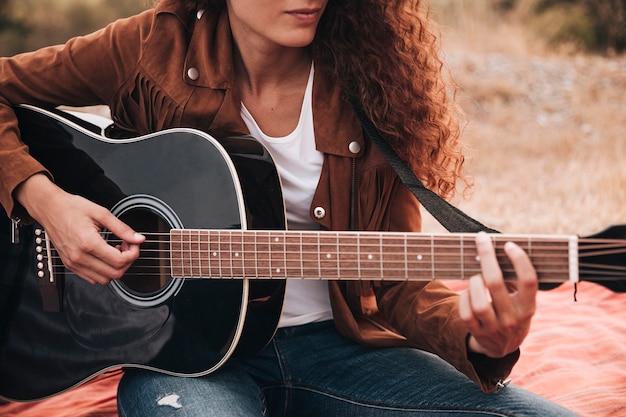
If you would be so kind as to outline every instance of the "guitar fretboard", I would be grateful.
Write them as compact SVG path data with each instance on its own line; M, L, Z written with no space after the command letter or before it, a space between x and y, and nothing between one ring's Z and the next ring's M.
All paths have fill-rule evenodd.
M475 247L473 234L431 234L409 233L274 231L174 229L170 231L172 276L178 278L310 279L322 280L395 280L467 279L480 271L480 261ZM541 282L578 281L578 241L576 236L498 235L494 234L492 238L496 247L496 254L506 278L514 278L514 271L502 248L505 242L514 241L529 253Z

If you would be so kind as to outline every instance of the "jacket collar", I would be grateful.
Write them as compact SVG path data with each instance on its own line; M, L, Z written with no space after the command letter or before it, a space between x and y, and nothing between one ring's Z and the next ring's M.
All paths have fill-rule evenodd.
M194 13L189 13L175 0L163 0L157 7L156 11L157 15L164 14L172 14L180 21L190 34L190 40L185 60L185 71L190 68L195 68L200 76L194 81L185 76L185 82L193 86L217 89L231 89L233 72L232 55L232 44L229 20L226 12L215 15L199 10Z
M364 151L364 141L362 128L354 111L344 98L341 90L333 79L329 71L320 66L316 65L313 89L313 112L316 147L321 152L338 156L357 157L362 155Z

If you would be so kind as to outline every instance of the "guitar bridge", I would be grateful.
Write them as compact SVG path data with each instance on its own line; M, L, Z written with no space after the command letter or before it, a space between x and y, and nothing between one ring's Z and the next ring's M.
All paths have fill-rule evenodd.
M63 282L56 277L54 272L53 263L51 252L50 243L42 229L35 228L35 242L37 278L39 288L42 299L42 306L44 311L49 312L62 312L63 308Z

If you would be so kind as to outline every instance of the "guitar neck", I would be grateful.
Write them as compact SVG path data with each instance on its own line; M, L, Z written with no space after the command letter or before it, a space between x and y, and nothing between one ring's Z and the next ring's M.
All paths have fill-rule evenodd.
M171 245L170 249L172 276L178 278L306 279L321 280L379 280L400 281L405 280L466 279L480 272L480 265L474 242L475 234L435 234L380 232L343 232L212 230L174 229L170 231ZM530 256L537 271L540 282L578 281L578 237L571 235L558 236L493 234L492 237L505 279L515 278L514 270L503 249L504 242L513 241L523 248Z

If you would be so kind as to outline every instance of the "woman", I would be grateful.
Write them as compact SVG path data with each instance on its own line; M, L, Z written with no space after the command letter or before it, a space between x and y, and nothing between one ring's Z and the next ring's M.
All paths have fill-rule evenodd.
M136 257L144 238L100 206L56 188L46 170L30 157L20 142L10 105L20 103L80 105L108 104L117 126L143 134L175 126L194 127L218 136L229 134L252 134L270 150L282 178L289 229L420 231L419 204L364 134L347 98L356 97L385 137L430 188L449 198L461 176L462 155L458 148L459 131L448 99L432 30L419 1L261 0L164 0L153 10L116 22L99 32L53 47L0 62L1 202L12 218L35 219L46 228L67 267L91 283L104 284L121 277ZM128 370L119 387L118 400L120 416L194 415L395 416L440 415L568 415L568 411L503 382L517 359L534 311L537 282L535 271L523 250L512 243L505 247L518 275L516 292L507 291L489 237L479 233L476 238L482 273L471 278L468 290L459 296L438 282L289 282L279 329L271 343L259 353L234 358L219 370L203 378L180 378L138 370ZM107 245L97 232L106 227L124 241L115 249Z

